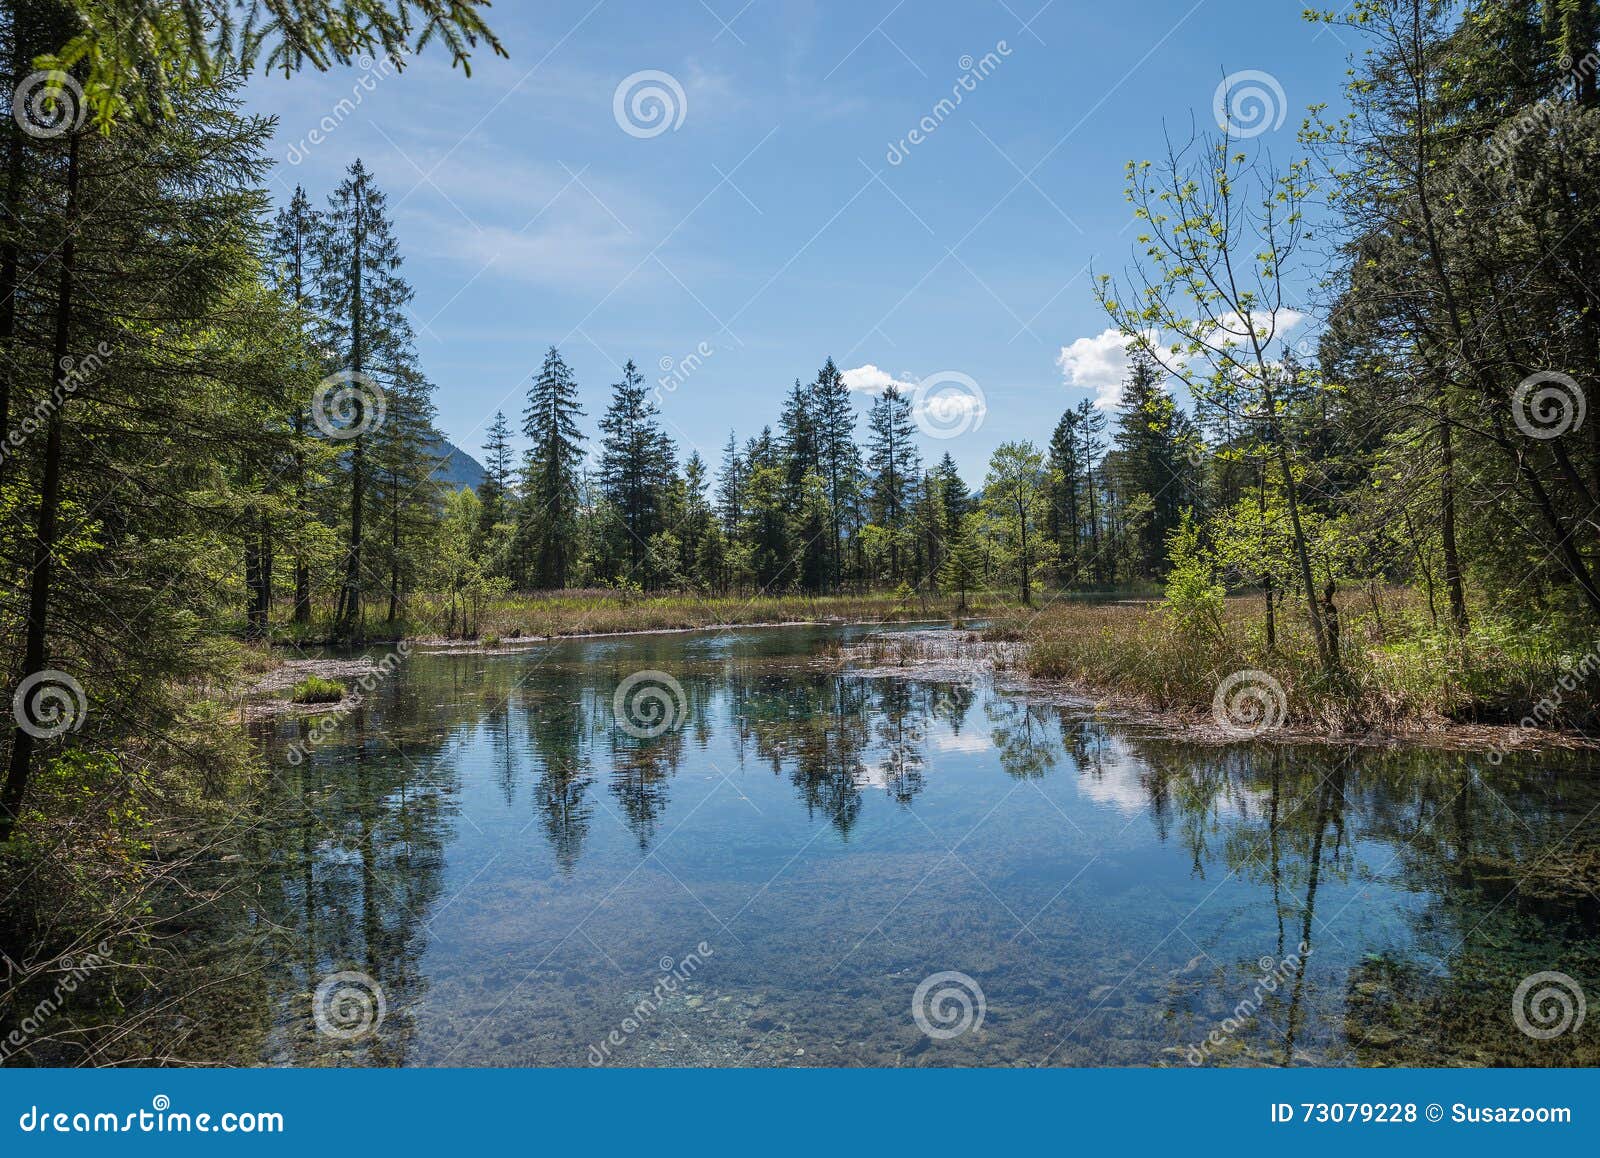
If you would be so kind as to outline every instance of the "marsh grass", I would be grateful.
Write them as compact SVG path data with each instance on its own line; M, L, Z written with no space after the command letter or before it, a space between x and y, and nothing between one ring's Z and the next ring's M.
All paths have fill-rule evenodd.
M315 675L309 675L295 684L291 696L292 702L299 704L313 704L336 703L343 699L346 690L341 683Z
M472 637L486 646L527 638L807 622L839 622L898 623L952 618L958 607L956 599L939 596L889 592L838 596L653 594L599 589L575 589L556 592L513 593L485 606L474 618ZM444 597L418 593L408 600L405 620L391 624L368 618L363 638L368 642L403 639L442 639L449 617ZM281 621L273 627L277 641L304 644L327 642L332 625L320 617L306 626ZM969 596L966 617L982 617L1008 610L1012 605L1001 594L986 598Z
M1265 670L1284 687L1288 723L1337 731L1414 727L1442 721L1514 724L1534 713L1540 725L1585 729L1595 724L1600 703L1595 639L1555 620L1520 624L1478 609L1471 631L1461 640L1434 623L1416 593L1402 590L1375 592L1357 590L1339 596L1340 662L1336 675L1322 673L1308 624L1290 603L1278 605L1276 646L1266 646L1262 596L1230 597L1215 628L1184 631L1160 602L1055 604L1034 617L995 622L985 638L1023 640L1027 645L1025 668L1034 677L1070 682L1086 693L1150 709L1210 714L1218 683L1234 671Z

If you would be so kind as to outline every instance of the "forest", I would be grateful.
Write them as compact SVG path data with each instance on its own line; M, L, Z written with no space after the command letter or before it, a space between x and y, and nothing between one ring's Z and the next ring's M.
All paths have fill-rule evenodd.
M378 174L354 158L336 188L269 193L274 120L242 111L241 88L252 68L336 68L362 53L501 51L475 3L358 3L350 25L323 3L267 3L270 23L199 30L217 5L15 0L3 7L6 172L0 221L0 557L0 641L15 720L1 746L0 879L38 881L0 906L9 927L94 927L190 855L171 838L260 773L237 708L242 688L303 645L500 637L568 628L535 609L624 606L617 625L652 625L651 606L699 608L685 622L725 623L735 604L798 598L811 613L990 618L989 638L1023 641L1028 671L1160 707L1205 709L1222 672L1264 668L1287 688L1289 718L1320 726L1523 718L1565 687L1539 725L1585 726L1593 718L1600 593L1600 424L1585 409L1600 370L1600 9L1592 0L1359 0L1341 13L1308 14L1359 38L1342 112L1311 108L1291 156L1276 158L1226 130L1186 132L1124 174L1138 241L1094 291L1129 345L1129 372L1114 410L1041 384L1034 402L1049 441L996 446L983 477L964 479L919 429L909 382L859 401L826 349L819 368L773 367L769 426L730 434L714 463L668 435L657 384L633 360L618 368L603 411L588 415L561 350L530 348L520 408L486 418L477 491L440 483L432 381L417 352L401 237Z

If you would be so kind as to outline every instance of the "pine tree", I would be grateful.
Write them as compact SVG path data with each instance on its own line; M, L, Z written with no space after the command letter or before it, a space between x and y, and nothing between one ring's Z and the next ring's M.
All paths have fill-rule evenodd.
M373 432L372 466L375 497L382 526L382 545L374 552L386 578L387 596L386 623L392 627L398 620L405 591L417 581L418 559L423 558L443 501L436 472L443 461L429 449L440 439L433 425L432 385L417 369L408 349L401 361L388 369L387 412L385 419Z
M949 547L939 574L939 585L945 592L954 592L958 597L957 613L965 613L968 609L968 594L982 585L985 567L981 543L984 519L980 513L972 512L962 517L949 542Z
M842 590L846 551L845 531L851 524L859 501L861 468L860 453L854 441L856 417L850 391L831 356L819 371L812 391L819 471L825 480L828 506L832 577L831 586L834 591Z
M1135 353L1123 390L1115 440L1119 453L1119 488L1128 502L1142 495L1149 500L1150 516L1141 521L1133 553L1141 578L1156 578L1164 573L1166 544L1178 524L1180 513L1190 497L1186 481L1189 475L1184 417L1161 384L1159 369L1150 357Z
M1090 554L1090 570L1096 585L1103 585L1107 580L1107 562L1101 544L1102 532L1098 485L1094 471L1105 449L1102 437L1107 425L1106 415L1096 408L1091 400L1084 399L1076 409L1076 427L1080 441L1080 460L1083 464Z
M368 479L366 453L369 428L377 423L379 399L374 392L378 368L398 366L410 358L411 333L404 312L413 292L398 272L401 258L383 195L360 160L355 160L330 198L318 267L324 345L335 351L339 368L348 371L348 429L358 432L347 439L350 486L348 536L343 580L334 617L336 634L347 636L359 631L366 578L363 556Z
M659 420L659 409L649 396L644 379L631 359L623 369L622 379L613 386L613 397L599 424L604 436L597 477L602 495L617 510L622 536L616 553L628 560L630 576L636 577L644 565L651 538L664 529L663 508L666 491L675 477L676 453Z
M584 440L576 421L582 414L576 383L557 349L551 346L529 390L523 430L530 444L524 466L524 505L521 517L522 536L532 552L530 579L537 588L552 589L566 586L573 556L570 545L578 513L578 487Z
M887 534L891 581L901 578L901 555L907 512L914 483L920 473L920 455L912 441L913 422L910 401L892 384L874 401L869 416L868 469L874 519Z
M1082 519L1080 506L1084 472L1080 456L1078 427L1081 420L1077 411L1068 408L1062 415L1053 433L1048 450L1048 466L1050 481L1049 515L1047 524L1050 535L1057 545L1057 569L1061 583L1070 586L1078 582L1081 572L1082 549L1081 544Z
M297 185L288 205L278 211L267 245L274 283L299 314L303 331L310 333L318 326L313 288L318 283L317 256L325 245L326 224L323 215L313 208L302 187ZM308 625L311 617L310 571L305 533L310 520L310 490L308 450L302 442L309 429L306 406L296 404L290 416L290 426L298 437L293 459L297 519L290 535L293 551L293 619L296 624ZM263 602L270 604L270 593L264 593Z
M480 507L479 522L474 541L474 549L479 555L487 556L486 574L501 575L506 562L501 557L500 529L509 521L511 506L512 464L511 431L504 412L497 410L488 430L483 447L485 477L477 490Z

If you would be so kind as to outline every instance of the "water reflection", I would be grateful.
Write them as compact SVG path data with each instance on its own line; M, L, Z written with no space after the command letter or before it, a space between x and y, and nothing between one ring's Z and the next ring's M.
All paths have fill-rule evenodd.
M617 1056L625 1064L1182 1064L1226 1022L1239 1022L1203 1053L1206 1064L1596 1064L1595 1025L1550 1042L1517 1033L1508 1004L1518 978L1545 968L1600 980L1591 808L1599 801L1587 755L1489 767L1471 754L1256 746L1196 747L1111 730L1073 711L979 688L838 674L812 657L824 633L791 631L562 644L520 655L416 655L301 766L280 768L247 853L255 899L239 919L266 960L266 984L220 1010L189 1011L214 1059L312 1064L576 1064L649 987L660 960L712 941L712 963ZM958 967L982 981L991 1011L981 1032L934 1045L909 1021L909 993L924 975ZM317 1034L307 1013L319 977L356 969L382 985L389 1011L382 1032L352 1043ZM684 689L684 726L645 740L614 726L612 696L622 679L644 666L671 671ZM277 753L306 725L280 722L260 736Z

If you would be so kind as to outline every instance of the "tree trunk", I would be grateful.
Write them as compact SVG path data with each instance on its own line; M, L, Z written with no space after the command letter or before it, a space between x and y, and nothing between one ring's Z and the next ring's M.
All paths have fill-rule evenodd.
M336 633L348 636L358 629L361 613L361 581L363 529L363 501L365 485L363 434L357 434L353 441L351 456L351 524L344 582L340 597L340 608L336 620ZM356 429L365 428L365 402L359 387L363 370L363 321L364 305L362 291L363 236L360 199L365 196L364 188L357 191L352 252L351 337L351 361L352 379L358 387L354 394L357 400Z
M46 621L50 602L53 556L56 545L62 469L63 411L67 400L73 302L75 237L79 203L79 135L73 132L68 149L65 220L66 235L61 247L59 284L54 323L53 386L58 400L50 412L31 571L24 656L20 683L46 670ZM30 772L34 735L22 725L28 714L24 711L14 732L7 777L0 795L0 843L9 839L20 814Z
M4 233L3 247L0 251L0 435L11 430L10 409L15 362L12 350L15 332L19 261L19 232L18 207L20 203L24 155L23 133L13 117L8 119L7 182L1 227ZM21 80L20 48L13 47L13 80ZM9 457L0 457L0 477L2 477ZM13 39L20 45L21 30L13 26Z
M1440 385L1438 405L1442 473L1440 487L1441 513L1441 534L1444 574L1452 626L1457 635L1464 636L1469 627L1456 536L1456 515L1453 444L1451 427L1448 421L1443 385Z

